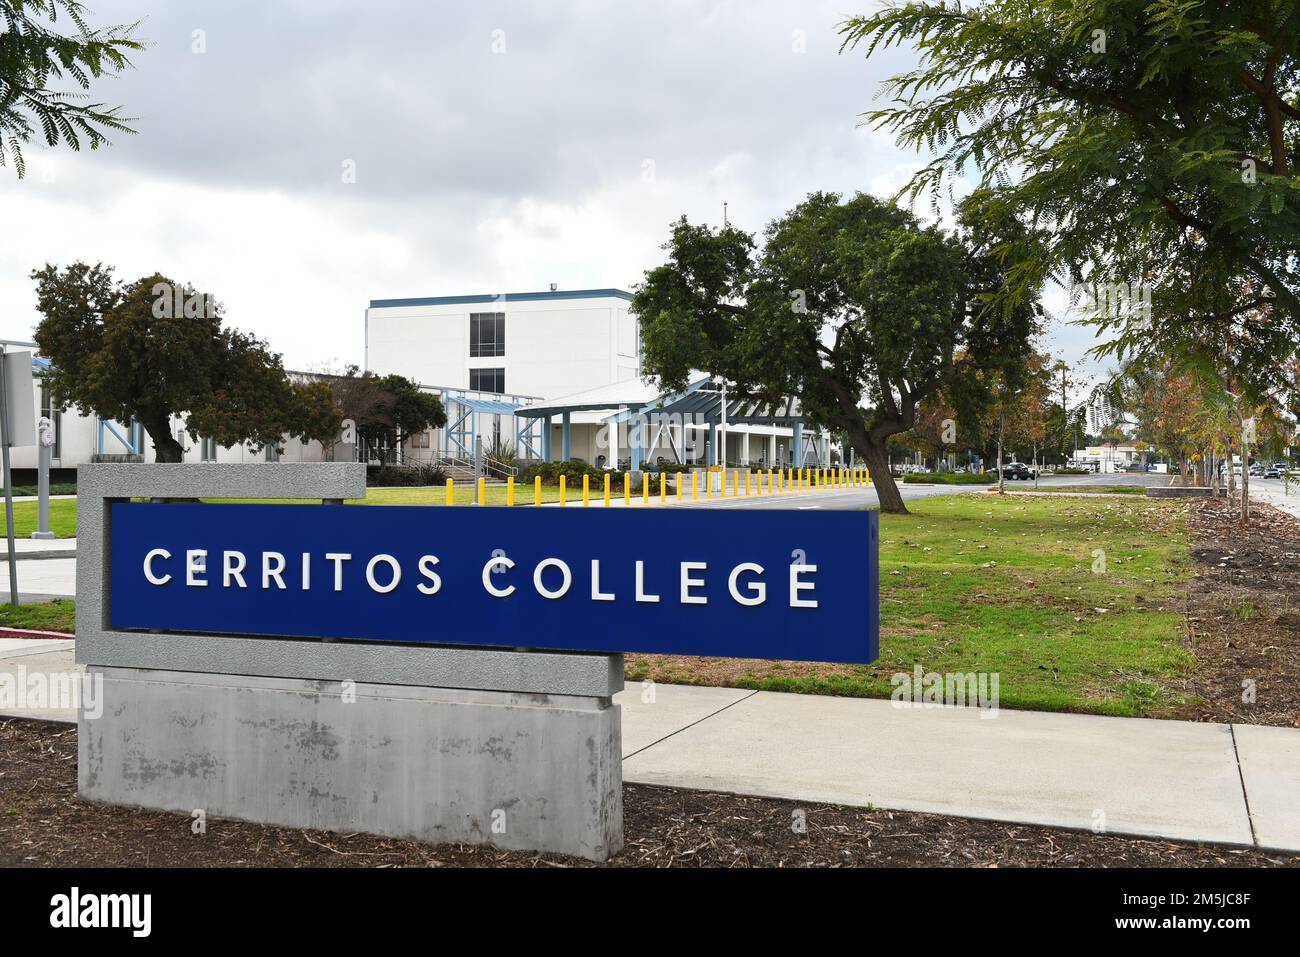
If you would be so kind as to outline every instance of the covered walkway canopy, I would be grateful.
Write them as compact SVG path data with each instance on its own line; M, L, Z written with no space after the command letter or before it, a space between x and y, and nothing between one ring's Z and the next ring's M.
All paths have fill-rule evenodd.
M674 442L673 449L682 462L685 429L708 427L708 465L718 465L718 431L734 425L780 426L793 430L793 466L802 467L804 455L803 417L796 398L790 397L771 404L748 399L727 397L725 384L697 371L682 391L664 395L642 379L631 379L532 406L519 407L515 415L542 420L542 458L552 462L551 421L558 416L561 422L561 461L571 458L571 429L573 424L605 424L613 428L628 424L631 469L641 469L647 448L654 448L667 429L671 443L671 423L677 423L682 452ZM814 443L810 450L816 462L822 459Z

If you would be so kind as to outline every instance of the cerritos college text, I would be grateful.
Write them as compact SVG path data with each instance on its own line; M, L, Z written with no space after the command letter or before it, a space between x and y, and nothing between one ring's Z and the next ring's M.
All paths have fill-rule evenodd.
M227 588L248 589L249 558L241 551L222 551L220 578L207 578L207 549L187 549L184 555L184 587L199 588L212 584ZM330 551L319 557L305 551L289 575L293 586L308 592L313 586L313 563L327 564L327 577L336 593L355 584L358 574L346 570L355 563L352 553ZM739 605L758 606L769 598L764 566L755 562L740 562L726 573L728 595ZM530 582L538 595L551 600L564 598L573 592L574 573L564 558L546 557L533 566ZM405 574L401 563L393 554L377 553L364 562L364 584L375 594L388 594L401 586ZM679 561L677 599L682 605L709 604L709 595L703 592L710 563L701 561ZM816 608L815 587L816 565L792 563L788 566L788 605L792 608ZM517 564L506 555L490 555L481 566L482 589L494 598L505 599L516 593L517 585L495 583L494 576L514 571ZM260 552L260 588L286 590L287 558L281 551ZM163 570L175 557L167 548L152 548L145 556L142 567L144 577L152 586L166 586L179 581L171 572ZM420 580L414 586L421 594L433 597L442 591L442 578L436 569L441 560L434 554L424 554L416 561ZM635 602L658 603L663 596L647 590L645 560L635 560ZM616 601L620 596L601 589L601 559L590 559L590 601ZM254 587L258 587L258 572L253 572Z

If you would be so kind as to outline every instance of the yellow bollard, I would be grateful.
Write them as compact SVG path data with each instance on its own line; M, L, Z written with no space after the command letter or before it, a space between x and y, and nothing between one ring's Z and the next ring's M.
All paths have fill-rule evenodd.
M609 507L611 502L611 474L607 471L604 476L603 485L603 499L605 507Z
M445 505L454 505L454 480L450 478L446 479L445 494Z
M624 486L623 493L624 505L630 505L630 472L625 472L623 482Z
M486 482L485 478L479 478L477 481L476 505L481 506L486 505Z
M665 504L667 500L666 489L666 471L661 470L659 474L659 489L660 503Z
M691 498L693 501L698 499L698 472L692 471L691 476Z
M647 473L643 470L641 473L642 489L642 501L644 505L649 505L649 495L650 485Z
M534 505L539 507L542 503L542 480L540 475L535 477L534 484Z
M770 496L773 492L773 471L769 468L767 471L767 494Z
M508 476L507 481L507 506L512 508L515 504L515 480L513 476Z
M560 475L559 480L559 503L562 507L566 505L566 496L567 492L565 475Z
M683 493L684 473L679 471L675 475L674 487L675 489L675 496L678 502L681 502L683 498Z
M747 467L746 471L745 492L747 498L751 493L751 472Z
M712 477L713 473L712 469L707 469L705 473L705 495L706 499L711 499L712 495Z
M582 503L584 508L589 507L590 493L590 476L586 474L583 475L582 494Z
M732 476L733 497L739 497L739 472L733 469Z

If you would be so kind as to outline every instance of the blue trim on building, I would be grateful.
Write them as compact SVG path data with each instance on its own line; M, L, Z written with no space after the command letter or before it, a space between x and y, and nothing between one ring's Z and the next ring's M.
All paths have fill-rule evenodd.
M609 289L567 290L514 293L499 295L484 294L479 295L370 300L370 308L387 308L467 304L488 304L504 302L555 301L597 298L616 298L628 301L632 300L632 295L626 291L610 288Z

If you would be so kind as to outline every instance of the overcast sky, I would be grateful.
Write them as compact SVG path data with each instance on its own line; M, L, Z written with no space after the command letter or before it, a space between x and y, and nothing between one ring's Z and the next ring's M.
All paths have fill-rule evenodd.
M456 2L421 0L88 0L94 25L141 21L138 34L150 44L127 74L94 87L95 99L123 106L139 131L98 152L29 148L27 180L0 169L0 336L27 340L37 319L30 270L44 262L103 261L128 280L157 271L194 284L224 302L228 322L267 339L293 369L362 361L364 309L372 298L596 287L629 287L660 262L669 224L680 215L718 225L726 201L732 222L754 232L815 189L891 195L921 160L881 133L859 126L857 114L871 106L881 78L912 63L912 50L892 50L867 62L860 53L838 54L837 22L872 5L872 0L813 2L674 0ZM1056 324L1045 345L1073 360L1092 344L1090 332Z

